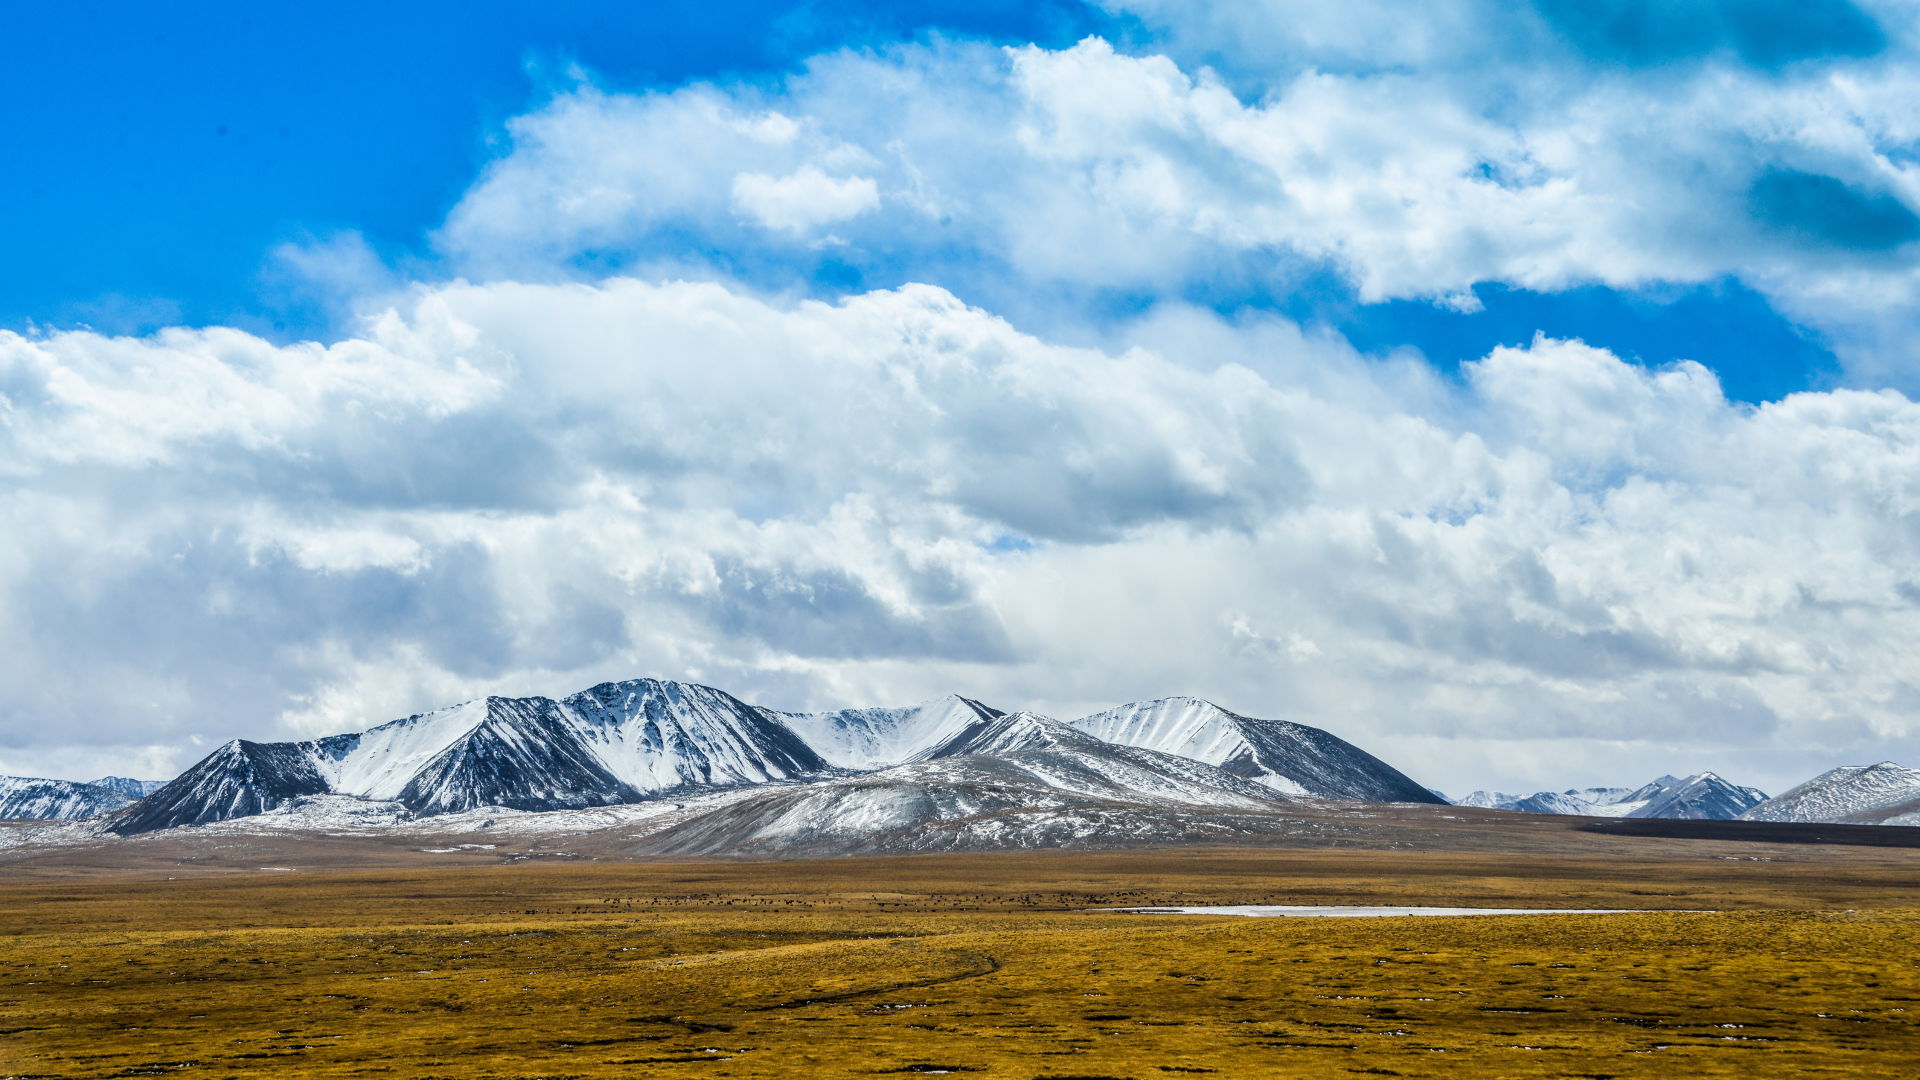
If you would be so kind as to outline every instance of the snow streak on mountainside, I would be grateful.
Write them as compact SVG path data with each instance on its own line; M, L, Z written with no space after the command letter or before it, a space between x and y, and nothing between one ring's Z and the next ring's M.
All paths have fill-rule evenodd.
M1889 761L1866 767L1837 767L1743 813L1742 820L1788 822L1920 825L1920 770L1906 768Z
M828 765L772 714L711 688L645 679L597 686L558 702L548 698L486 698L353 733L299 743L231 743L114 821L115 830L126 833L261 813L300 795L341 794L377 801L398 801L417 813L438 814L491 805L527 810L570 809L632 800L681 788L767 782L824 770Z
M160 780L142 780L111 776L88 782L91 786L100 787L115 791L135 799L142 798L165 786L168 781Z
M316 766L326 778L331 790L376 800L396 800L418 771L487 721L493 699L479 699L384 724L365 731L322 738L313 744Z
M1268 788L1193 759L1103 741L1061 723L1025 712L983 719L911 763L860 775L788 788L745 799L649 838L636 851L648 854L716 854L839 853L1047 847L1099 847L1210 835L1219 837L1286 826L1267 816L1283 809L1286 798Z
M127 795L106 787L60 780L22 777L0 777L0 819L36 819L45 820L89 817L128 805L134 800Z
M1682 779L1667 775L1638 789L1594 788L1518 796L1500 792L1477 791L1458 801L1458 805L1564 815L1703 820L1729 820L1767 798L1759 789L1735 786L1709 771Z
M1126 705L1072 721L1070 725L1103 740L1175 754L1215 765L1232 774L1255 780L1280 792L1360 801L1438 803L1445 801L1379 759L1325 731L1293 723L1244 717L1197 698L1174 697Z
M949 696L905 708L852 709L819 713L773 713L830 764L844 768L866 770L907 762L978 721L1004 714L979 702L956 695Z

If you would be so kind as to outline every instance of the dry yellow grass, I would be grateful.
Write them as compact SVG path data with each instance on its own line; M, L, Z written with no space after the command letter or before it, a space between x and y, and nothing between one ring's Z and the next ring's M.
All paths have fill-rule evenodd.
M771 1077L908 1075L941 1069L977 1077L1347 1076L1598 1077L1902 1076L1920 1074L1918 913L1901 908L1913 875L1903 856L1784 868L1772 879L1747 866L1649 862L1623 878L1617 865L1511 864L1362 854L1297 856L1113 855L791 863L526 867L161 881L17 881L0 888L0 1073L13 1076ZM1719 896L1724 913L1371 920L1257 920L1083 913L1075 905L1160 899L1409 901L1415 889L1483 902L1524 903L1571 892L1587 903L1674 903L1663 892ZM1856 911L1779 908L1838 890Z

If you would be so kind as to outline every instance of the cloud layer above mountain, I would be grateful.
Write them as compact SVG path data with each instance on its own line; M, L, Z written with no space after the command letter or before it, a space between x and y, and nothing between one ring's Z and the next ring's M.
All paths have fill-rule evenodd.
M1466 69L1449 55L1424 68L1396 64L1392 43L1361 70L1276 69L1250 102L1212 68L1185 69L1164 54L1124 55L1100 39L1059 51L954 43L822 56L778 87L696 85L668 93L608 94L585 82L508 125L513 145L453 211L438 241L457 266L478 277L545 275L561 268L726 275L777 289L804 282L868 285L932 280L1030 325L1055 327L1116 299L1254 300L1297 291L1320 275L1362 304L1401 298L1474 309L1474 286L1493 283L1545 292L1592 284L1628 289L1738 279L1829 337L1858 378L1913 388L1913 242L1920 239L1912 105L1920 91L1913 65L1891 58L1769 69L1733 62L1674 64L1643 71L1611 64L1581 66L1553 49Z
M1832 4L1793 36L1752 5L1629 5L1610 23L1546 5L1344 9L1137 4L1150 46L1003 47L937 38L891 51L827 53L790 79L627 93L580 78L507 125L500 152L433 236L438 258L407 273L369 268L348 239L288 263L356 268L335 301L363 314L333 343L273 343L231 328L177 328L138 340L79 331L0 335L0 710L0 772L162 774L221 738L331 734L492 691L534 694L643 674L707 682L785 709L907 703L951 692L1069 717L1131 699L1191 692L1243 713L1324 725L1436 787L1621 782L1709 767L1763 787L1857 756L1898 757L1920 737L1920 408L1910 347L1919 198L1910 15ZM1399 299L1470 309L1476 286L1658 288L1735 280L1835 344L1843 385L1755 406L1727 401L1713 372L1676 355L1629 360L1545 336L1446 373L1411 355L1364 357L1327 328L1317 306Z

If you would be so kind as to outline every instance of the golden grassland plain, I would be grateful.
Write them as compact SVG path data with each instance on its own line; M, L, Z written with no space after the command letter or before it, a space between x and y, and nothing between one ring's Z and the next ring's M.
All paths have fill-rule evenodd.
M1920 863L1910 851L1805 853L1773 862L1731 858L1513 858L1372 852L1173 851L754 862L530 864L131 879L97 874L0 880L0 1076L823 1077L945 1073L986 1078L1453 1076L1488 1077L1920 1076L1920 901L1912 893ZM1712 909L1708 912L1374 919L1267 919L1123 914L1088 910L1126 905L1331 902Z

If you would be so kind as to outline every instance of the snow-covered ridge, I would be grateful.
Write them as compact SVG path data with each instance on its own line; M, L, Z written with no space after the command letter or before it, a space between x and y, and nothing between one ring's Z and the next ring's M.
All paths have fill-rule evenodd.
M102 778L87 782L91 786L100 787L115 791L135 799L142 798L165 786L166 780L142 780L113 776L107 776Z
M1244 717L1199 698L1173 697L1126 705L1071 721L1071 726L1103 740L1174 754L1211 764L1284 793L1366 801L1435 803L1445 801L1381 760L1323 730L1293 723Z
M1844 766L1830 770L1742 813L1743 820L1761 821L1920 825L1920 771L1888 761L1869 766Z
M1733 785L1710 771L1683 778L1667 775L1637 789L1613 788L1570 789L1564 792L1538 792L1524 796L1492 791L1477 791L1457 801L1456 805L1563 815L1704 820L1729 820L1766 799L1764 791Z
M1174 838L1196 831L1215 836L1232 835L1236 814L1263 820L1295 799L1191 758L1102 741L1065 724L1029 712L983 718L908 764L769 791L659 832L635 850L647 854L769 854L1105 846L1148 838Z
M712 687L641 678L596 686L563 699L487 697L346 734L306 742L254 743L235 739L135 806L115 814L108 827L123 834L263 814L302 799L341 795L430 817L492 806L531 811L574 810L631 803L673 793L829 777L837 770L867 771L976 756L1009 762L1042 752L1053 755L1017 785L1078 798L1243 806L1292 796L1379 801L1442 801L1378 759L1318 728L1240 716L1196 698L1175 698L1121 707L1067 724L1028 713L1009 713L954 695L909 707L792 714L753 706Z
M761 783L820 772L829 766L774 715L709 687L643 679L596 686L564 699L488 697L352 733L305 742L262 744L234 740L113 821L116 832L134 832L263 813L298 797L331 794L402 804L418 814L440 814L491 805L527 810L571 809L633 801L677 789Z
M0 777L0 819L29 819L46 820L90 817L126 806L135 801L132 796L104 786L59 780L25 777Z

